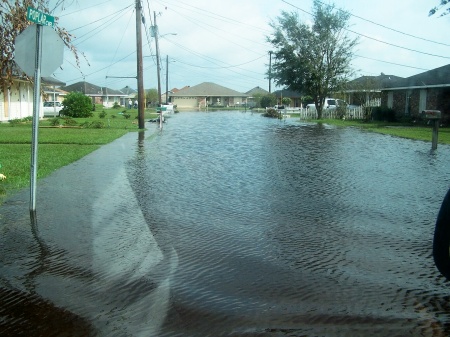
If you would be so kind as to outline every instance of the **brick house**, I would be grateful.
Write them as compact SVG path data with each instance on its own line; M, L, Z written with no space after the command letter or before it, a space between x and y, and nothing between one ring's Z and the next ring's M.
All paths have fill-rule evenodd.
M440 110L443 116L442 121L447 124L450 122L450 65L447 65L406 78L393 81L381 89L381 105L393 109L399 118L405 116L415 118L425 109L434 110Z

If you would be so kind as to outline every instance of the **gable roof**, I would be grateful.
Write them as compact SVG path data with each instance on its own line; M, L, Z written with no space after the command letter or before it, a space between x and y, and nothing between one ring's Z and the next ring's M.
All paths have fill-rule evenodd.
M124 94L127 95L132 95L137 94L137 90L134 89L128 86L125 87L119 90Z
M301 93L292 90L286 89L282 89L280 90L274 91L273 94L277 97L285 97L296 98L300 98L302 97Z
M395 83L404 79L404 78L398 76L392 75L387 75L383 73L377 76L362 76L348 82L346 86L346 91L350 91L373 90L379 90L383 88L387 87Z
M395 81L385 88L394 89L399 89L417 87L441 87L450 86L450 64L437 68Z
M69 92L80 92L88 96L104 96L108 95L115 96L126 96L125 94L118 90L111 89L106 87L102 87L89 83L90 82L81 81L65 87L61 87L62 90Z
M260 94L265 95L270 93L266 90L258 86L246 92L246 94L251 95L252 95Z
M175 93L171 94L172 97L185 96L199 96L203 97L212 96L216 96L227 97L225 96L234 97L246 97L247 95L243 93L221 86L211 82L204 82L193 87L184 88Z

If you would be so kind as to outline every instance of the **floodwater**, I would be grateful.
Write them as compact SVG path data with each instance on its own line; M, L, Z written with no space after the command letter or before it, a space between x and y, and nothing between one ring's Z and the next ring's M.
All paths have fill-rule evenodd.
M432 153L430 143L396 138L362 131L355 128L341 128L300 122L292 118L280 121L245 112L176 113L160 132L150 123L145 133L131 133L38 182L36 218L30 223L28 208L29 192L24 191L9 199L0 209L0 336L260 336L450 336L450 286L433 265L432 244L435 221L442 201L450 185L450 146L441 145Z

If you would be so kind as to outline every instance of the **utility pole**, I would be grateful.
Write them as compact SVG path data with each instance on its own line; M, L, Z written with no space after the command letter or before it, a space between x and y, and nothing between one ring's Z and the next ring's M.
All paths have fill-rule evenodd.
M160 58L159 51L158 34L159 36L158 27L156 21L156 12L154 12L154 28L155 42L156 48L157 68L157 74L158 92L159 106L161 106L161 92L160 73ZM161 115L162 117L162 112Z
M168 103L168 91L169 93L168 88L168 55L166 55L166 94L165 95L166 99L166 106Z
M142 21L141 6L140 0L136 0L136 31L137 53L137 73L138 95L138 126L140 130L145 128L144 116L145 106L145 98L143 82L143 67L142 44L141 21Z
M272 53L274 52L270 51L269 52L269 95L271 92L271 67Z

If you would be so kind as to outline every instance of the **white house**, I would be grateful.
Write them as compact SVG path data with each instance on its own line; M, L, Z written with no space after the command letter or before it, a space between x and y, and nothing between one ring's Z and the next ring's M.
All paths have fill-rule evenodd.
M25 79L15 78L11 87L0 92L0 122L4 122L15 119L21 119L27 117L33 116L34 85ZM41 84L44 85L54 86L64 85L64 83L52 78L45 77L41 79ZM43 101L41 98L41 108L39 117L43 118Z

